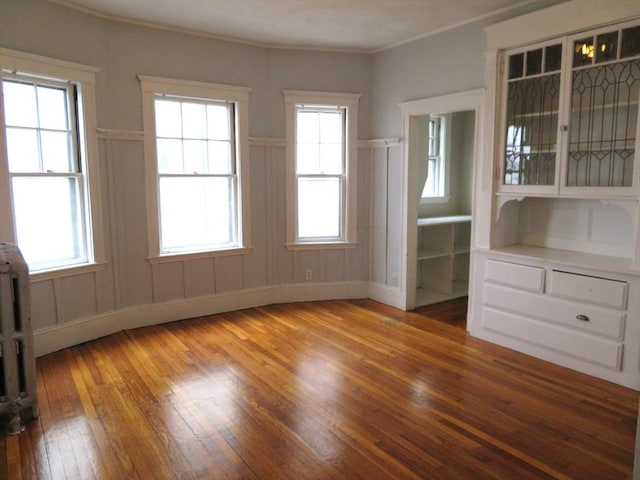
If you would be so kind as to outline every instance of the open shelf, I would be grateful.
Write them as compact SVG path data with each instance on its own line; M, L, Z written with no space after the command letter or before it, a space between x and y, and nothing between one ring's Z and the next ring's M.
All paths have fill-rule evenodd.
M471 231L471 215L456 215L452 216L423 218L418 219L418 238L416 292L416 306L420 306L466 296L468 292L470 243Z

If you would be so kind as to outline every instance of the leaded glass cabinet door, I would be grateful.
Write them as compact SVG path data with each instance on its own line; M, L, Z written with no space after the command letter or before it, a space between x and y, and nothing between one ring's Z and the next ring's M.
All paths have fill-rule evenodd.
M568 72L571 82L569 87L570 105L567 122L566 163L562 171L564 193L585 193L604 195L632 195L637 193L638 162L636 153L638 149L638 103L640 96L640 26L636 23L574 36L569 38L570 55Z
M559 139L559 118L561 118L561 104L562 82L561 74L563 46L561 40L556 42L529 47L523 50L510 52L506 57L505 67L506 75L503 145L502 190L507 191L542 193L553 193L557 191Z

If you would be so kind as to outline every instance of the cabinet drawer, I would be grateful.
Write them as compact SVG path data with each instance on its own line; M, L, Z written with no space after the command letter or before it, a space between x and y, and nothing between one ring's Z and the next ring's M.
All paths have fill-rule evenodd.
M626 282L583 275L553 270L551 274L550 293L556 296L574 299L586 302L622 309L626 309L628 284Z
M483 323L485 328L510 337L594 364L618 371L621 369L623 348L621 343L600 338L541 322L515 314L496 310L489 308L483 308Z
M494 260L487 260L486 265L486 272L485 276L486 280L536 292L542 292L544 287L544 282L545 272L544 268L537 267Z
M624 336L626 313L595 306L582 304L545 295L541 295L496 285L488 284L485 288L484 304L501 310L505 310L546 321L589 333L605 336L615 340L622 340Z

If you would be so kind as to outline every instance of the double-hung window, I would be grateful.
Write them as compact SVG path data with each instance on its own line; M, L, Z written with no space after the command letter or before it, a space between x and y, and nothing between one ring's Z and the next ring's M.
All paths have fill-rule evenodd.
M450 133L449 131L450 115L432 115L428 117L427 127L427 146L425 154L427 158L427 175L421 196L421 203L443 202L447 200L449 194L448 190L448 177L450 154Z
M222 252L230 253L248 244L248 226L241 221L247 218L246 160L247 150L246 126L248 90L244 88L145 77L141 77L145 117L148 185L150 195L148 199L150 231L149 242L152 257L199 253Z
M356 141L358 96L351 94L336 94L312 92L286 91L287 163L288 247L302 247L335 245L342 246L355 243L356 207L356 158L357 150Z
M33 274L94 264L102 258L100 210L96 159L95 116L93 93L95 69L5 50L0 54L2 65L2 109L4 121L4 161L0 163L0 177L6 189L1 198L12 208L3 208L0 212L3 220L2 237L18 245Z

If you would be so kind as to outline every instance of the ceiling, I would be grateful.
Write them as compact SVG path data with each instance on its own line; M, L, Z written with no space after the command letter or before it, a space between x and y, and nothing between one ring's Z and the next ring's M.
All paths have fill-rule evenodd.
M151 25L266 46L375 52L482 18L497 12L528 4L538 4L540 0L49 0L57 3L109 18Z

